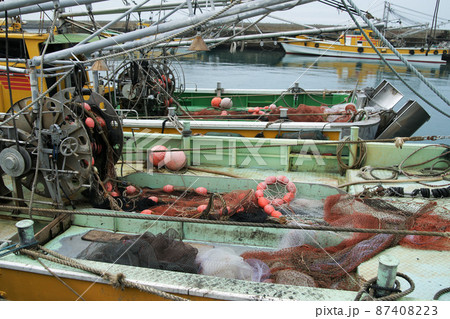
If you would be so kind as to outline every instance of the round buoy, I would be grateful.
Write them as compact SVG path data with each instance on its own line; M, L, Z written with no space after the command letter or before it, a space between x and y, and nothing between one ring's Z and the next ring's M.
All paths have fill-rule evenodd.
M263 190L267 188L267 184L264 182L260 182L257 186L257 190Z
M106 123L104 119L102 117L98 116L97 115L96 119L100 126L104 128L105 126L106 128Z
M170 193L174 191L174 186L169 184L167 186L166 184L163 188L163 191L167 193Z
M91 108L89 104L84 102L83 105L84 109L87 111L91 111Z
M220 97L214 97L211 101L211 106L214 107L219 107L222 100Z
M93 128L95 127L95 123L93 119L91 117L87 117L85 121L85 123L89 128Z
M153 147L152 147L149 154L149 161L152 165L157 166L163 161L166 155L166 152L153 152L156 151L160 151L167 150L167 148L165 146L161 145L157 145Z
M120 196L119 193L114 191L115 192L111 192L111 196L114 197L119 197Z
M154 196L151 196L147 198L153 201L153 202L158 203L159 200L158 197Z
M294 194L289 192L290 193L286 193L283 197L283 200L287 203L291 202L295 197L295 195Z
M197 187L195 190L196 193L200 195L207 195L207 191L208 192L206 188L204 187Z
M270 106L269 104L269 109L273 111L274 110L277 108L275 104L271 104Z
M228 114L228 112L226 111L222 111L221 114L221 116L227 116Z
M246 111L248 111L248 113L253 113L256 111L252 108L250 108Z
M131 185L130 185L126 187L126 193L127 195L131 195L135 193L136 193L137 190L135 186Z
M297 190L296 191L296 187L294 183L292 182L288 182L286 185L286 190L290 193L291 193L295 194Z
M258 205L262 208L263 208L271 202L267 199L263 197L259 197L258 200Z
M173 171L177 171L186 166L187 160L185 153L182 151L172 151L174 150L179 150L175 147L173 150L169 152L168 151L164 159L164 163L167 168Z
M288 184L289 182L289 178L288 178L285 176L277 176L277 182L281 183L282 184Z
M269 216L273 211L274 213L275 209L272 205L268 204L269 205L264 206L264 210Z
M266 184L269 185L276 183L277 179L276 176L270 176L266 178L265 181Z
M202 213L207 207L207 205L201 205L197 207L197 212Z
M150 215L153 214L153 211L149 210L150 209L146 209L140 212L142 213L139 214L146 214Z
M233 103L231 99L229 98L223 98L220 103L220 107L227 109L231 108L233 105Z
M255 197L257 198L264 197L264 193L263 190L258 190L256 191L255 192Z
M276 218L280 218L282 215L282 213L278 211L274 210L276 211L274 211L269 215L272 217Z

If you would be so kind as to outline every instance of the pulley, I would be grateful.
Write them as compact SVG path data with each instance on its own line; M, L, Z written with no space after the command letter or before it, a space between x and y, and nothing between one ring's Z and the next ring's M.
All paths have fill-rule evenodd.
M18 177L26 173L30 170L31 166L31 158L24 148L19 147L18 151L16 146L12 146L4 149L0 153L0 166L3 171L8 175L14 177Z

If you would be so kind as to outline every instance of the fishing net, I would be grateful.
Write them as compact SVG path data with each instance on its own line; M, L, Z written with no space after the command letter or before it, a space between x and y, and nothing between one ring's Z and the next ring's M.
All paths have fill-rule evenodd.
M217 247L198 254L196 261L199 265L200 274L219 277L245 280L259 282L266 280L270 274L270 270L268 266L259 260L250 259L245 261L243 258L232 249L227 247Z
M227 193L219 194L218 193L202 195L198 194L194 191L179 191L175 190L169 194L162 191L157 191L150 189L144 189L140 199L145 200L152 195L158 197L158 203L149 207L153 214L160 215L192 218L215 219L229 219L239 221L250 221L263 222L267 217L258 207L255 203L253 190L238 190Z
M309 105L301 104L296 108L288 108L287 113L289 120L296 122L349 122L352 118L353 114L356 113L356 107L352 104L342 104L336 105L332 107L322 106L313 106ZM270 121L275 121L279 119L279 115L281 111L279 107L270 112L268 119Z
M349 122L357 111L355 105L351 103L347 103L343 104L338 104L331 107L325 106L314 106L302 104L299 104L297 108L287 108L287 112L288 120L295 122ZM255 119L255 115L259 115L258 119L261 120L276 121L280 119L281 107L270 109L266 107L249 108L248 111L232 111L228 110L225 114L224 111L215 109L204 109L199 111L191 112L191 116L200 117L217 117L224 116L231 117L235 116L241 119Z
M125 235L119 240L111 240L108 242L93 242L77 256L77 258L103 262L149 268L191 273L198 273L198 267L195 260L198 250L190 245L184 243L179 239L179 234L171 228L166 233L154 235L148 232L141 235Z
M330 247L317 247L300 241L298 246L290 247L289 242L286 248L273 252L256 251L243 253L241 256L245 259L257 259L262 261L270 267L272 279L276 282L288 284L297 284L301 282L308 286L327 288L351 290L358 290L360 286L360 279L356 274L355 270L361 263L371 258L385 249L399 243L404 236L393 234L380 234L353 232L338 244ZM433 203L417 207L412 207L405 205L401 207L394 206L382 200L376 199L361 199L348 195L338 194L327 197L324 204L324 221L331 226L353 228L401 230L412 228L418 222L420 217L426 218L426 214L433 208ZM286 275L285 270L293 271ZM288 283L291 276L292 282ZM321 246L318 242L316 246Z
M432 236L412 235L407 235L399 242L403 246L418 249L433 250L446 251L450 251L450 239L445 237ZM442 217L437 214L433 211L430 211L415 219L413 226L409 229L420 231L446 232L450 231L450 222L448 218Z

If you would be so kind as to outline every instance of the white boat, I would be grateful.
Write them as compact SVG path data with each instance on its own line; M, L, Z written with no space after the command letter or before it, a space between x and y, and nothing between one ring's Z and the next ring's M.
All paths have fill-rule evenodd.
M341 34L338 40L334 41L311 37L301 36L293 37L284 37L280 38L280 43L287 54L293 54L310 55L343 58L373 60L380 60L380 57L358 29ZM423 47L400 47L395 49L409 62L418 63L432 63L443 64L447 63L450 58L448 48L435 46L429 47L421 46ZM383 45L380 41L373 38L371 30L365 30L366 34L370 37L377 49L387 61L401 61L397 55L388 47Z

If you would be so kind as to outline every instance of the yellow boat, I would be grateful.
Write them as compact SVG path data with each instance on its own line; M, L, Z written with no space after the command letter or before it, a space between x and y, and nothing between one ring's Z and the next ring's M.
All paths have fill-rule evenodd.
M326 40L307 36L287 37L280 38L280 43L287 54L294 54L323 56L354 59L380 60L379 56L359 30L352 30L342 34L337 41ZM450 60L449 47L439 47L435 46L429 47L424 46L420 47L399 47L395 49L409 62L426 63L432 63L445 64ZM381 41L374 38L371 30L364 30L378 50L387 61L400 61L400 59L396 56L392 50L382 44Z

